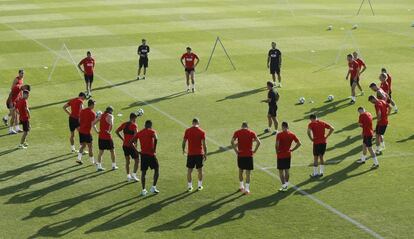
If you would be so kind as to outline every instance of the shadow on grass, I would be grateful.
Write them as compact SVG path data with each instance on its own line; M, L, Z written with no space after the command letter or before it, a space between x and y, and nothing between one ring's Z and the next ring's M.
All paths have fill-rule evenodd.
M5 150L1 152L0 151L0 156L3 156L14 152L18 150L18 148L14 148L12 149Z
M89 230L85 232L87 234L96 232L109 231L126 226L130 224L143 219L151 215L153 215L160 211L165 207L170 205L176 202L184 199L197 192L190 193L185 191L185 192L177 194L157 202L153 203L134 212L128 211L117 216L108 221Z
M188 94L184 91L183 91L181 92L180 92L169 95L162 97L156 98L146 101L141 101L135 102L131 104L127 107L121 109L124 110L129 109L135 107L141 107L149 104L153 104L164 101L169 100L183 96Z
M351 131L355 129L359 128L359 124L357 123L353 123L339 130L335 130L334 134L335 133L336 134L348 131Z
M214 211L219 209L226 204L231 203L244 195L237 191L236 192L226 195L214 201L204 205L182 216L164 224L154 227L148 229L147 232L154 232L167 231L187 228L192 226L195 223L203 216ZM238 197L234 195L239 194Z
M347 136L344 140L328 148L327 151L331 151L339 148L343 148L348 146L360 140L362 143L362 139L360 135L357 135L357 136L350 137L352 136Z
M217 102L221 102L227 100L231 100L240 98L252 95L266 90L268 88L264 87L260 87L262 88L259 88L247 91L240 92L232 95L226 96L225 98L215 101Z
M309 115L314 113L319 117L321 118L329 114L345 108L351 106L351 104L347 102L348 103L344 103L344 102L349 100L348 98L344 98L344 99L333 101L328 102L323 105L319 107L315 107L306 112L304 117L303 118L294 120L293 122L298 122L309 119Z
M402 139L395 142L399 143L403 143L411 140L414 140L414 134L410 136L404 139Z
M350 150L349 151L325 161L326 164L338 164L342 162L344 160L349 157L357 154L362 152L362 146L360 145L355 147Z
M232 146L230 145L228 146L222 147L222 146L217 149L217 150L210 152L207 153L207 156L209 156L213 155L218 154L232 150L233 150Z

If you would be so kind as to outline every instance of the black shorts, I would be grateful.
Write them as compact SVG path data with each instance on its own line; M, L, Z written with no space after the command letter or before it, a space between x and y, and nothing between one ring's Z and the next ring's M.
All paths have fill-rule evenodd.
M156 157L154 156L147 155L145 154L141 154L141 171L147 171L149 167L150 168L153 169L158 169L159 167L158 161Z
M277 162L277 169L281 170L284 169L290 169L291 163L291 159L290 157L288 158L283 158L279 159L278 157Z
M326 145L326 143L324 144L314 144L313 147L313 155L316 156L323 156L325 154L326 150L327 143Z
M356 80L355 80L351 78L350 81L350 85L352 88L353 83L355 82L357 85L359 82L359 78L358 76Z
M253 157L238 157L237 161L238 167L239 169L246 170L253 170L254 166L253 165Z
M114 148L114 144L112 139L98 139L98 142L99 150L113 150Z
M71 132L73 132L80 126L79 119L76 119L72 117L69 117L69 128Z
M148 58L146 57L140 57L139 60L139 68L143 67L146 68L148 67Z
M270 74L272 74L272 75L276 73L278 76L280 73L280 67L278 65L274 65L270 64Z
M86 75L85 73L84 78L86 83L91 83L92 84L94 79L94 75Z
M190 73L194 72L196 70L193 68L185 68L185 72Z
M137 150L133 147L123 146L124 156L126 157L130 157L134 159L139 159L139 155Z
M277 105L273 106L269 106L268 112L268 116L269 115L273 117L276 117L277 115L277 109L278 109Z
M92 143L93 139L92 140L92 135L88 134L85 134L79 133L79 140L81 144L84 143Z
M372 147L372 141L373 137L371 136L363 136L363 144L367 147Z
M386 131L387 127L387 125L379 126L378 124L376 127L376 134L380 135L384 135Z
M11 102L7 101L6 100L6 105L7 109L10 109L8 110L13 109L15 108L15 104Z
M193 169L195 166L198 170L199 169L203 167L203 155L196 155L190 156L191 155L187 156L187 165L186 163L187 168Z
M29 120L25 121L20 121L20 124L22 124L23 131L25 132L29 132L30 130L30 124Z
M392 93L390 90L389 94L388 94L390 99L392 99L392 95L391 97Z

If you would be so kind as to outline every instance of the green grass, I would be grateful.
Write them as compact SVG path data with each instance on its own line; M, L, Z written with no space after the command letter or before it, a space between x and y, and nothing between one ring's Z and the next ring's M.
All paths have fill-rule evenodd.
M413 155L413 106L407 98L412 96L413 54L412 4L409 0L387 1L383 0L373 1L376 16L370 16L369 5L364 5L360 16L354 16L361 1L329 0L305 1L236 1L226 0L134 1L128 0L104 1L0 0L0 101L5 102L11 81L20 67L26 70L26 80L33 88L29 102L32 108L32 130L28 140L29 150L14 150L20 136L8 136L6 127L0 127L0 229L0 238L35 238L64 236L70 238L314 238L372 238L370 234L324 207L328 205L385 238L411 238L413 233ZM66 51L60 50L64 42L77 61L90 49L97 61L94 97L100 110L111 104L124 117L116 117L115 124L119 125L131 111L142 107L146 113L138 123L141 128L145 119L152 119L160 137L158 154L161 170L159 183L160 195L139 198L140 185L125 183L124 162L120 141L115 139L118 165L122 168L115 172L96 173L93 165L75 166L75 155L69 154L67 118L61 108L68 98L75 97L84 86ZM220 150L218 145L229 146L231 134L246 119L259 134L266 125L267 106L258 102L267 96L263 88L269 77L265 64L266 54L271 41L276 41L283 53L283 87L280 91L279 120L289 120L292 129L304 144L294 155L290 181L303 191L291 189L286 193L278 193L279 182L274 168L265 171L260 168L275 167L274 138L263 135L263 144L255 158L256 163L252 181L252 196L242 196L235 192L238 186L236 162L233 152ZM359 166L354 163L360 154L360 129L356 126L357 106L361 105L373 112L373 106L368 103L366 97L359 97L356 105L348 105L349 86L344 79L346 69L345 54L358 48L369 67L361 80L366 93L370 82L376 81L381 67L386 66L393 76L393 95L401 112L391 116L386 136L387 149L380 158L380 170L370 171L368 165ZM179 151L184 128L197 115L209 137L208 146L211 153L206 163L205 191L186 194L185 160ZM337 129L329 141L325 178L314 181L309 180L312 145L306 137L307 115L315 111ZM184 90L183 72L177 60L188 44L201 58L197 80L198 93L194 94L178 94ZM142 37L148 39L151 50L148 80L136 82L136 47ZM233 71L222 50L218 48L208 71L202 73L217 35L221 38L237 68ZM300 96L315 100L314 104L294 105ZM51 81L47 80L57 55L61 56ZM335 102L324 103L329 94L335 95ZM109 167L109 159L106 153L103 164ZM360 26L357 30L349 31L353 24ZM328 25L334 25L333 31L325 31ZM337 64L324 68L334 62L339 54Z

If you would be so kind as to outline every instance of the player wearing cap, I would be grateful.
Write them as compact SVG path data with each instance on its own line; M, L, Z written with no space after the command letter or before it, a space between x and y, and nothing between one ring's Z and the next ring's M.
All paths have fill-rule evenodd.
M113 111L114 110L112 106L108 106L103 114L98 117L97 118L94 123L96 124L99 120L99 133L98 131L99 137L98 141L99 149L97 168L97 171L102 171L106 170L102 167L102 157L105 150L109 150L111 155L112 166L112 170L115 170L119 168L116 165L116 160L114 148L114 144L112 138L111 132L112 132L114 122Z
M231 144L233 148L237 155L237 163L239 170L239 177L240 185L239 190L246 194L250 194L250 177L251 171L254 168L253 163L253 156L257 151L261 143L255 132L249 129L247 122L243 122L240 130L235 131L231 140ZM244 184L243 176L244 170L246 175L246 180ZM253 142L256 142L256 145L253 151Z
M69 119L70 141L72 154L73 153L79 152L75 149L74 140L74 136L75 130L79 130L79 119L80 113L83 108L83 103L86 97L85 93L81 92L80 91L79 96L70 100L63 106L63 110L69 115ZM67 109L70 108L70 111Z

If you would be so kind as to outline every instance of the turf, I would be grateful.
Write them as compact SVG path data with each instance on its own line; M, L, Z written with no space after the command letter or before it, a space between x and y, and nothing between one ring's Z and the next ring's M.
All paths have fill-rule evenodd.
M361 1L330 0L300 1L157 0L77 1L1 0L0 5L0 99L5 102L11 81L20 67L26 70L25 81L33 86L29 102L32 110L32 129L27 150L14 150L20 136L8 136L6 127L0 127L0 211L0 238L33 238L52 237L87 238L342 238L411 238L413 233L413 147L412 104L408 98L412 96L413 54L412 3L408 0L389 1L381 0L372 2L376 15L372 17L367 3L363 6L360 16L354 16ZM109 105L114 106L118 126L130 112L140 108L145 109L145 115L138 123L141 128L145 119L152 119L160 137L158 155L161 166L160 195L139 198L140 184L125 183L124 162L119 140L115 138L118 163L121 169L115 172L97 173L92 165L77 166L74 162L76 156L69 153L67 117L60 107L85 87L72 63L69 53L61 47L65 44L77 62L90 49L97 60L94 97L100 110ZM283 87L280 91L279 120L287 120L304 145L294 155L290 181L301 189L291 189L285 193L278 193L279 182L276 175L273 137L261 134L263 144L255 158L251 195L243 196L235 191L238 187L235 155L227 148L232 134L245 119L260 134L266 125L267 106L258 102L266 97L264 86L269 77L265 59L271 41L276 41L283 54ZM356 108L361 105L374 112L366 97L358 97L356 105L348 105L349 86L344 78L346 71L345 54L358 49L369 67L361 80L367 94L370 82L376 81L381 67L386 66L393 76L393 95L401 111L391 116L386 136L387 149L379 158L381 166L377 171L369 171L369 165L355 165L361 150ZM180 149L183 132L194 116L199 117L208 137L209 156L205 168L205 191L186 194L185 161ZM329 140L325 178L318 180L309 180L312 145L306 137L307 117L312 112L318 112L319 116L333 125L336 131ZM202 59L196 76L198 91L194 94L184 94L183 72L178 59L189 44ZM148 81L134 81L136 70L136 48L141 38L146 38L151 48ZM217 35L221 39L237 68L233 70L221 48L217 48L208 72L203 72ZM302 96L315 102L297 106L297 99ZM349 218L377 234L370 233L350 222ZM329 94L336 96L334 102L324 102ZM48 77L56 60L57 66L49 82ZM105 154L104 164L109 167L109 157ZM332 211L337 210L349 220L339 216ZM333 31L326 31L327 25L333 25ZM353 24L358 24L358 29L351 31Z

